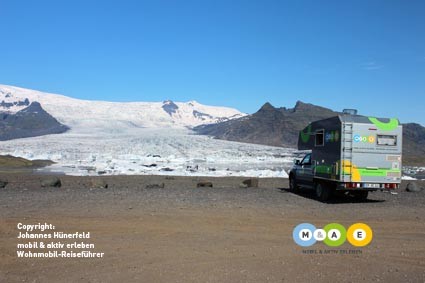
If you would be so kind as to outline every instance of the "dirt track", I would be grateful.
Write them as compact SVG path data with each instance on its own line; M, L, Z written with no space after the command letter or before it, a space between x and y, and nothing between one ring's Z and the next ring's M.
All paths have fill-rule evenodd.
M287 179L260 179L260 188L238 188L242 178L208 178L214 184L214 188L196 188L196 184L201 178L178 178L129 176L103 177L110 187L106 189L88 189L89 178L71 177L61 177L64 185L60 188L40 188L39 179L43 176L21 175L8 175L9 185L0 191L0 282L312 282L425 282L425 192L409 193L404 191L405 183L396 195L380 192L372 193L367 202L357 203L347 199L338 199L328 203L317 202L309 191L297 195L287 191ZM106 253L103 259L63 259L17 258L16 252L17 239L18 230L15 225L20 222L27 224L50 222L63 232L90 231L92 236L87 242L94 243L96 251ZM294 226L307 221L321 228L330 222L337 222L347 227L356 222L365 222L373 228L374 238L369 247L355 248L347 242L338 248L330 248L320 242L309 248L302 248L296 245L291 237ZM343 250L361 252L361 254L305 254L302 250Z

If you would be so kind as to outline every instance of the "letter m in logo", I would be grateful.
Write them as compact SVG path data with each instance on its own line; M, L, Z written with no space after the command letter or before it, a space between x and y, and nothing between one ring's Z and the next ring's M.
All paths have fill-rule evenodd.
M302 238L310 238L310 232L308 231L303 231L301 235Z

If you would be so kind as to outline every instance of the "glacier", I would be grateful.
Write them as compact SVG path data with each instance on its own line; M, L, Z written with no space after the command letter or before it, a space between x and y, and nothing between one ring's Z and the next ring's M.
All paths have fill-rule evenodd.
M196 101L182 102L165 101L161 102L113 102L80 100L69 97L10 86L0 85L0 111L14 113L27 107L29 102L39 102L45 110L63 124L69 126L70 130L65 133L4 141L0 141L0 155L8 154L32 160L37 159L53 160L55 164L38 170L43 173L64 173L70 175L154 175L277 177L288 178L287 172L298 152L293 149L218 140L208 136L197 135L190 129L198 125L218 122L247 115L233 108L202 105Z
M67 126L81 131L85 129L89 131L93 129L98 131L115 129L118 133L121 129L132 128L191 128L203 124L215 123L227 120L245 116L246 114L232 108L227 107L207 106L195 101L181 102L173 102L168 100L161 102L118 102L83 100L69 97L63 95L47 93L38 91L0 84L0 112L4 112L15 113L27 107L28 102L36 102L40 103L43 109L55 118L61 123ZM171 104L175 107L174 111L167 110Z
M68 175L136 175L217 176L277 177L287 178L287 169L291 166L293 159L297 152L295 149L275 147L219 140L207 136L195 135L190 129L155 129L141 128L118 133L76 132L72 130L64 134L25 138L0 142L0 154L7 154L28 159L44 159L53 160L55 164L38 170L47 173L64 173Z

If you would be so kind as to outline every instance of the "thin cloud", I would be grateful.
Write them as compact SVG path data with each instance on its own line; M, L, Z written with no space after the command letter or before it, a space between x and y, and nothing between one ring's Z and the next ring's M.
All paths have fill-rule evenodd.
M365 62L360 65L360 66L363 70L367 70L369 71L382 69L384 66L374 61L368 61L370 62Z
M337 63L336 65L323 67L325 66L320 66L306 65L305 68L304 68L307 73L315 75L328 75L337 71L340 67Z

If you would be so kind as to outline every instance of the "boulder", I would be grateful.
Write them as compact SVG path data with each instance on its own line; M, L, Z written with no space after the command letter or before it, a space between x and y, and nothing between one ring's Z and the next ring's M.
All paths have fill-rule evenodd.
M8 183L8 181L4 180L0 180L0 188L5 188Z
M406 189L407 192L419 192L423 189L416 184L416 183L411 182L407 184Z
M242 188L248 188L248 185L244 183L240 183L239 187Z
M41 187L61 187L61 180L57 177L48 177L50 178L45 178L41 180L40 185L41 183Z
M146 188L149 189L155 189L164 188L165 186L165 184L163 183L159 184L150 184L146 185Z
M199 188L202 187L213 187L213 183L208 181L201 181L197 183L197 187Z
M243 184L244 185L247 187L252 187L257 188L259 183L259 182L258 178L249 178L251 179L247 179L243 181L241 185Z
M108 185L106 181L102 179L98 178L94 178L90 180L90 188L93 189L107 189L108 187Z

